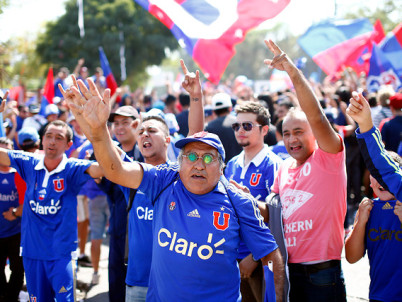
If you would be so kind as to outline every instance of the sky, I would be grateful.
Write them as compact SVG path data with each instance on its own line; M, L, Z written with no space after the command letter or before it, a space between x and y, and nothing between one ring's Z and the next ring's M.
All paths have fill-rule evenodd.
M13 37L21 36L27 38L34 37L44 28L44 24L48 21L57 19L59 16L63 15L65 11L64 6L65 0L10 0L10 4L0 16L0 42L4 42ZM263 28L268 28L277 22L287 23L291 31L295 34L302 34L314 23L334 16L335 6L337 2L337 10L340 16L344 12L351 11L355 11L360 5L370 3L372 7L379 2L375 0L291 0L290 4L277 16L273 19L269 20L262 25Z

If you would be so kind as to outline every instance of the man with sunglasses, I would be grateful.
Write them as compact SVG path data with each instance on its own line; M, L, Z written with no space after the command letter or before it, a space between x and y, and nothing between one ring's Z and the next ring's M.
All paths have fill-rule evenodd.
M250 101L242 103L235 108L236 114L236 122L232 126L237 142L244 149L241 153L233 158L229 161L225 170L225 176L241 185L247 187L253 197L258 200L264 200L270 193L270 189L282 160L267 147L264 143L264 137L268 133L270 121L270 115L268 110L258 102ZM263 301L263 286L264 282L263 273L263 267L260 261L254 261L251 253L243 241L240 245L238 258L241 275L241 290L243 301Z
M136 162L124 163L113 145L106 127L106 121L109 114L110 91L106 90L102 98L91 81L89 90L79 81L80 92L76 87L64 95L82 127L93 144L97 159L105 170L108 179L128 188L137 189L147 195L154 204L152 261L147 301L189 301L195 298L200 301L240 301L241 297L239 289L240 277L238 266L236 261L240 236L244 237L255 258L261 259L265 265L269 260L273 261L274 275L277 292L282 292L283 280L283 263L275 241L265 225L258 209L256 201L229 185L223 175L225 153L221 142L217 136L206 132L201 132L177 142L176 146L182 149L178 166L154 166ZM186 77L182 85L189 93L193 112L202 110L202 96L199 72L190 74L182 61L182 67ZM280 294L277 301L281 301Z
M287 247L290 284L290 301L346 301L346 293L341 266L341 256L344 240L344 230L343 225L346 212L346 183L345 148L342 139L332 128L323 111L307 80L286 54L273 41L264 41L274 55L274 59L263 61L268 67L287 72L294 86L301 109L290 109L283 122L283 140L290 157L284 161L280 167L272 189L273 192L279 194L281 199Z

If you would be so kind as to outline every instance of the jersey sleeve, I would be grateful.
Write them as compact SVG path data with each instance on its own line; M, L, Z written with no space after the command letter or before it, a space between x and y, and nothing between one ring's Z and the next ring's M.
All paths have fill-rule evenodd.
M81 188L91 177L86 171L90 166L93 162L93 161L70 158L69 161L69 167L70 165L69 174L69 180L72 185L73 189L77 190L77 195Z
M142 167L144 172L142 181L138 189L147 195L153 203L155 199L159 194L166 186L174 181L178 176L178 164L164 164L156 166L148 165L150 164L140 163Z
M35 156L32 155L22 151L14 151L10 150L9 149L8 154L10 161L10 166L16 169L20 176L26 181L32 178L32 172L37 162L36 160L35 162Z
M269 229L264 222L257 204L257 201L236 188L232 185L228 185L228 192L234 206L239 219L240 233L242 239L250 250L255 260L256 259L260 259L274 251L278 247L274 238Z
M402 200L402 174L401 169L391 158L387 153L382 142L380 131L374 127L369 131L361 134L359 127L356 132L359 145L365 164L371 174L383 187L394 195L398 200Z

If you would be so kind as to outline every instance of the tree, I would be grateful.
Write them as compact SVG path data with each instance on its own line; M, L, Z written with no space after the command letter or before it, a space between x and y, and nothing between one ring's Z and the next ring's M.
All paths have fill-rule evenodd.
M125 54L127 74L130 78L129 83L140 82L144 79L145 68L150 65L159 65L165 56L165 48L173 49L178 46L177 42L166 27L141 7L131 0L84 0L84 17L85 37L80 38L77 22L78 18L78 10L76 6L76 0L71 0L66 3L66 13L56 21L48 24L45 33L39 37L36 50L43 63L51 64L55 67L67 66L72 71L76 65L79 58L85 58L85 64L93 74L96 67L100 66L98 48L102 46L108 59L113 73L119 84L120 77L120 57L119 53L121 45L120 34L124 35Z

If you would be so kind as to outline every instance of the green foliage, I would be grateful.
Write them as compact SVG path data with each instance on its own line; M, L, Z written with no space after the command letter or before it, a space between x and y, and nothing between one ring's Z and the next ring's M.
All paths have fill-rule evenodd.
M9 4L9 0L0 0L0 14L4 13L3 12L3 9Z
M85 37L80 38L78 25L78 9L76 5L76 0L71 0L66 3L66 13L55 22L48 24L45 33L39 37L36 50L41 59L42 63L52 64L56 68L66 66L72 71L80 58L85 58L85 64L93 75L96 66L100 66L98 47L102 46L110 64L113 73L118 83L120 79L120 52L121 41L119 35L123 32L124 38L127 74L129 78L127 82L131 84L143 81L144 71L147 66L160 64L165 56L165 48L173 49L177 47L177 42L167 28L132 0L84 0L84 19Z

